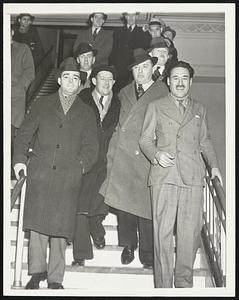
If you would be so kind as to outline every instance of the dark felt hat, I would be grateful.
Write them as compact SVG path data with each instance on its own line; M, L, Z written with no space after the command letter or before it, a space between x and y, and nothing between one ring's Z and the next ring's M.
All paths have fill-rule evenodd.
M150 60L152 61L153 65L155 65L158 59L155 57L151 57L145 50L141 48L136 48L133 53L133 57L131 63L128 67L128 69L132 69L132 67L141 63L149 59Z
M17 21L20 17L20 19L25 16L31 17L30 18L32 22L33 22L35 18L34 16L29 13L22 13L20 14L16 17Z
M94 47L90 44L86 43L80 43L74 52L74 56L76 59L79 55L90 52L92 51L94 56L96 56L97 52L97 50L92 48Z
M114 79L116 79L118 75L117 71L114 66L110 65L112 66L109 66L105 64L102 64L97 66L93 69L92 73L92 77L96 77L97 74L102 71L108 71L112 73Z
M156 16L156 17L151 18L149 22L149 25L158 25L165 26L165 22L163 20Z
M102 12L93 12L95 13L91 13L89 16L89 20L90 19L93 17L94 17L95 14L102 14L105 21L106 21L106 20L108 16L108 15Z
M79 64L77 62L74 57L68 57L64 59L61 63L58 70L57 71L56 77L59 78L61 76L62 72L67 71L71 71L80 72L79 68Z
M150 47L147 51L148 53L152 51L155 48L165 48L169 49L171 45L169 40L162 37L156 37L151 40Z

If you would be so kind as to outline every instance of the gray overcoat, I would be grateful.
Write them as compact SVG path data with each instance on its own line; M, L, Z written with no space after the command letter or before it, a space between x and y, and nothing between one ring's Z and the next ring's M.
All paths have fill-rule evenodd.
M147 185L147 181L150 168L150 162L141 151L139 147L139 142L141 130L143 123L146 108L149 103L163 96L167 95L168 89L166 85L158 80L137 100L135 92L135 80L120 91L119 96L121 106L119 122L110 142L107 158L108 162L107 167L107 177L101 188L100 192L104 195L106 203L110 206L144 218L151 219L150 191Z
M29 142L32 140L34 133L36 137L27 170L27 180L26 199L24 213L23 229L36 231L46 235L64 237L69 240L72 240L75 223L76 208L80 190L82 174L88 172L92 166L96 161L98 153L98 147L96 120L94 113L78 96L65 116L57 93L50 96L43 97L35 102L30 113L26 118L19 130L18 134L15 141L13 163L23 163L27 164L28 159L27 154Z

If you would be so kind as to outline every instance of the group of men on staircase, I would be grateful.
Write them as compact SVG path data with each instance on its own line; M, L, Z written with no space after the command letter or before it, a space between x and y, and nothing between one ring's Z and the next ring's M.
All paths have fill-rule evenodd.
M61 63L57 78L60 88L55 94L38 99L33 105L20 128L15 139L13 163L17 179L22 168L27 176L27 185L23 229L30 231L29 254L29 274L33 276L26 286L27 289L37 289L41 280L47 279L49 289L62 289L65 264L65 250L68 242L73 242L73 266L84 266L85 260L94 258L91 240L98 249L103 249L105 245L105 231L102 222L112 207L118 216L119 245L124 247L121 256L122 265L133 262L135 249L139 247L139 258L144 268L154 268L155 287L173 287L173 276L175 287L193 287L193 265L197 249L202 222L201 217L203 200L204 168L200 153L204 153L212 168L212 177L217 176L222 183L221 176L207 126L205 108L191 97L190 92L194 70L188 62L178 61L177 53L172 40L176 33L167 28L162 20L153 17L146 31L136 25L138 14L122 14L127 24L113 33L104 31L102 26L107 18L105 13L97 12L89 16L92 26L88 29L80 31L73 48L74 57L68 57ZM173 236L176 221L176 256L175 273L173 257L174 253ZM50 253L48 267L46 263L47 245L50 241ZM34 135L35 141L32 151L28 154L28 147ZM170 32L164 37L160 36L165 28ZM111 60L115 66L108 65Z

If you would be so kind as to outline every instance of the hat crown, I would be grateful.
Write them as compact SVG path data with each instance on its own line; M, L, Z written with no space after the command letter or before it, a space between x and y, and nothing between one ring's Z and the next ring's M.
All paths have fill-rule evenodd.
M170 45L169 41L165 39L162 37L156 37L152 39L150 45L152 49L155 48L169 48L170 46Z
M61 72L68 71L74 71L79 72L79 66L74 57L68 57L62 61L59 67L59 68Z
M131 68L132 67L141 63L142 63L147 60L151 60L153 64L155 64L157 60L157 58L155 57L151 57L145 50L141 48L136 48L138 49L134 49L132 58L132 62L129 67Z
M165 24L163 20L158 17L152 17L149 22L149 25L158 24L164 26L165 26Z

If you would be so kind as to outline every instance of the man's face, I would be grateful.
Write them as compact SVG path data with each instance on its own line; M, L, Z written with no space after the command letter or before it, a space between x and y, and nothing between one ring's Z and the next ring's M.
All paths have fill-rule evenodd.
M93 65L95 61L95 58L92 51L89 52L81 54L77 57L77 61L80 65L80 69L83 71L87 71L91 70Z
M189 73L188 69L181 67L175 67L175 68L171 70L171 72L170 76L167 80L170 87L170 90L173 96L177 98L183 98L187 96L189 92L190 87L192 83L192 77L191 79Z
M157 65L162 66L164 66L166 63L169 57L169 53L168 48L155 48L151 51L150 55L153 57L154 56L158 58Z
M80 73L76 71L63 71L60 78L58 78L58 82L61 87L62 93L67 96L72 95L76 93L79 87L81 82L80 79Z
M111 72L107 71L99 71L95 78L92 78L92 81L95 86L97 91L100 95L105 96L109 95L112 90L113 84L114 86L115 80L113 79L113 75Z
M126 17L127 24L131 26L135 24L136 22L137 17L136 14L126 14L125 19Z
M94 15L91 19L92 23L93 26L99 28L97 27L101 27L104 23L105 22L104 19L103 15L99 13L95 14Z
M165 31L163 34L163 36L171 40L172 42L173 40L173 33L170 31Z
M149 82L151 80L152 76L153 69L153 65L150 59L147 60L137 65L133 66L132 70L134 79L137 84L145 84Z
M19 21L20 27L21 29L25 29L26 30L32 23L31 18L28 16L24 16L18 19Z
M161 25L157 24L153 24L155 25L149 25L149 31L153 39L155 37L160 37L161 35L162 28Z

